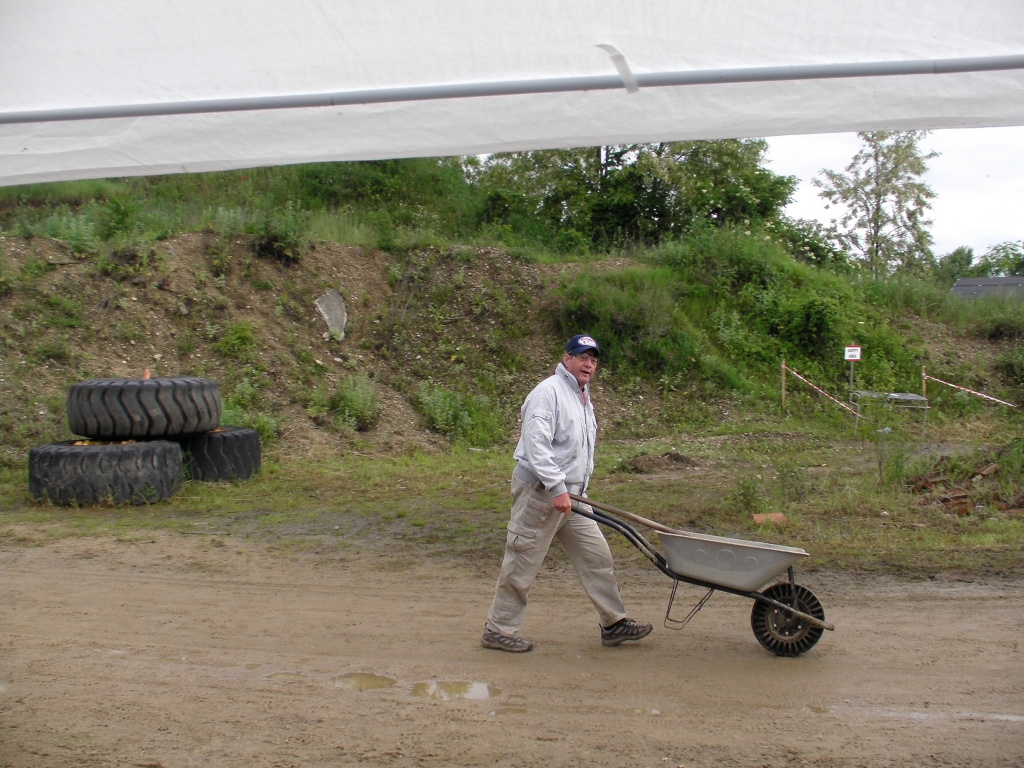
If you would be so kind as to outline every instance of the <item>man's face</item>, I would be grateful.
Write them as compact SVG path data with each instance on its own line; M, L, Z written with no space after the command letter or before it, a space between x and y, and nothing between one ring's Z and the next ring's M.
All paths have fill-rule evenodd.
M581 355L573 355L565 354L563 357L563 364L568 371L574 376L581 389L591 380L596 371L598 363L598 358L589 352Z

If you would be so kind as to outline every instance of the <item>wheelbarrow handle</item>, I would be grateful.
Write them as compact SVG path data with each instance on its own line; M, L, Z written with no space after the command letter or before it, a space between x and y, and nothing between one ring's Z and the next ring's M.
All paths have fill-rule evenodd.
M607 504L601 503L593 500L573 493L569 493L570 498L580 503L587 504L601 510L652 529L658 531L675 534L682 533L678 530L649 519L626 511Z

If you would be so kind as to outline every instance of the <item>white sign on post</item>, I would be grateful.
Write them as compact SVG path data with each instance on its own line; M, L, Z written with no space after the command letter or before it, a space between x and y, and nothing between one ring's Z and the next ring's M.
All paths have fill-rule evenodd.
M861 346L845 346L845 361L861 361Z

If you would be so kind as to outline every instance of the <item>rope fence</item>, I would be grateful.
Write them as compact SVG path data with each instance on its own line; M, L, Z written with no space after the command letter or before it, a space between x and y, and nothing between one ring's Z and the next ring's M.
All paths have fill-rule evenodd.
M785 406L785 397L786 393L785 384L785 377L787 371L798 379L806 384L825 397L861 419L865 419L865 417L849 406L842 402L811 382L789 367L782 360L782 405Z
M936 382L1000 404L1008 406L1016 409L1018 406L1008 402L1000 400L992 396L957 385L950 383L926 374L924 367L922 370L922 389L926 394L927 380L931 380Z
M866 415L830 394L786 365L785 359L781 363L781 387L782 405L785 409L786 401L786 378L787 372L821 395L855 416L859 420L869 421ZM926 369L922 366L922 396L910 395L901 395L905 399L913 398L926 404L922 407L927 411L927 381L930 380L1011 408L1017 408L1018 406L983 393L942 380L927 374ZM895 394L888 397L897 397Z

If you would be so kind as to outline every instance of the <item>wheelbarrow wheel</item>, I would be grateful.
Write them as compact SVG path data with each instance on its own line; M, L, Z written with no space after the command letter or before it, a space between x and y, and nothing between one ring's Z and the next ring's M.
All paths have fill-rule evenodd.
M791 657L803 654L815 645L823 634L823 629L770 604L755 600L751 615L751 625L756 639L768 651L778 656ZM824 621L824 611L820 602L810 590L800 585L783 582L769 586L761 594L786 605L793 605L793 595L795 590L797 610Z

